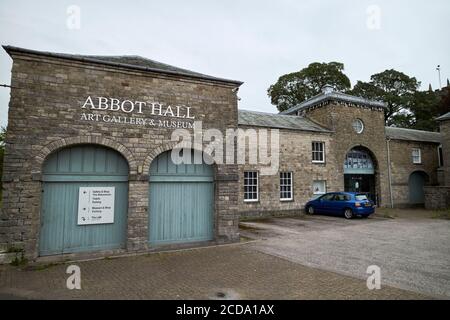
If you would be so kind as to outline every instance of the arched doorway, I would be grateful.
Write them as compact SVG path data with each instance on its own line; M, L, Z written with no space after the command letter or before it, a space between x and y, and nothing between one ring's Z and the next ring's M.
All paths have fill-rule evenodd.
M377 202L376 183L376 178L375 171L376 163L369 150L363 147L353 147L347 154L344 163L344 189L348 192L359 192L368 194L369 198L376 203Z
M409 203L412 205L419 205L424 204L424 187L428 182L429 179L427 174L425 172L421 171L414 171L409 177L408 185L409 187Z
M128 164L125 158L118 152L108 148L96 145L78 145L61 149L48 156L43 165L43 181L41 211L41 222L39 252L41 256L76 252L115 249L125 247L128 204Z
M203 161L199 164L175 164L171 157L171 150L163 153L153 160L150 167L149 190L149 240L150 244L163 244L182 243L212 240L214 236L213 232L214 214L214 173L213 166L204 163L201 151L191 151L191 160L196 156Z

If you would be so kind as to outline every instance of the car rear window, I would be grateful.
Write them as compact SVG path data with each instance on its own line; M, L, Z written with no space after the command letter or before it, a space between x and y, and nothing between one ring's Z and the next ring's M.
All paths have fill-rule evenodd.
M357 194L359 195L355 195L355 199L359 201L368 200L367 195L363 194Z
M337 201L348 201L350 200L350 196L345 194L336 194L334 200Z

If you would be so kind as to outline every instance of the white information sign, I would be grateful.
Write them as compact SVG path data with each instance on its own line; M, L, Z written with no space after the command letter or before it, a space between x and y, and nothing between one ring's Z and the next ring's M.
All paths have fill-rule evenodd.
M78 225L107 224L114 223L114 211L115 187L80 187L79 190L78 215Z

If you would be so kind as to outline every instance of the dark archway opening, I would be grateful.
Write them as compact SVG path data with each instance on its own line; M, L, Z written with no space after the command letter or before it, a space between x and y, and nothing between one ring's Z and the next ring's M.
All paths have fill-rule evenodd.
M378 202L378 198L376 189L376 162L370 151L363 147L353 147L347 154L344 163L344 190L347 192L357 192L366 193L370 199L377 204Z

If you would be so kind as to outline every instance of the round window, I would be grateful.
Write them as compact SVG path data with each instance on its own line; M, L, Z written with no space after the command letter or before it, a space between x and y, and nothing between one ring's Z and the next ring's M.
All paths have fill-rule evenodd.
M353 123L352 125L355 132L359 134L363 132L364 128L364 124L361 119L356 119Z

